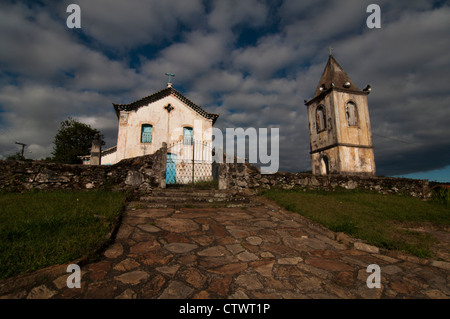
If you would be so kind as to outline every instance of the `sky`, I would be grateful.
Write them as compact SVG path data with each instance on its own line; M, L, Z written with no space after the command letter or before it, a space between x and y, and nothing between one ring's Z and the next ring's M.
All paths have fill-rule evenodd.
M385 1L379 0L313 0L309 1L289 0L268 1L250 0L134 0L3 1L0 5L0 160L22 149L15 142L27 143L25 154L26 158L39 159L51 156L54 138L61 122L71 117L101 131L105 136L106 147L116 146L118 122L112 103L130 103L165 88L167 84L166 72L174 73L173 87L209 112L221 114L215 125L219 128L279 128L280 154L280 171L311 171L308 119L304 101L312 98L328 58L330 46L334 49L332 54L360 90L370 83L372 90L368 98L377 174L383 176L404 176L450 182L450 38L450 3L446 1L414 0ZM81 28L67 28L66 21L71 13L66 12L70 3L78 4L81 10ZM380 6L381 28L369 28L365 22L371 14L366 8L372 3Z

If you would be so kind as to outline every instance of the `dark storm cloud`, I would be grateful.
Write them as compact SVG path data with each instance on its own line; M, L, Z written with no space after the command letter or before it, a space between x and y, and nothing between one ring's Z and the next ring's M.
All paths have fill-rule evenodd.
M32 145L30 157L37 158L48 156L52 148L52 140L60 122L72 116L103 131L109 147L115 145L117 122L111 103L128 103L165 88L165 72L175 72L174 86L191 99L211 112L222 114L215 125L224 130L228 127L280 127L280 169L291 171L310 170L308 121L304 101L312 97L328 57L328 47L332 45L334 56L359 88L371 83L373 90L368 97L378 173L383 175L398 174L449 166L449 143L450 94L447 85L450 79L450 44L447 33L450 28L450 8L433 1L377 1L381 9L382 29L366 28L367 5L374 1L305 1L287 0L278 2L253 0L239 1L139 1L79 0L82 14L82 30L69 30L65 24L67 2L46 1L36 4L7 2L0 5L0 84L0 153L5 157L17 149L11 140L18 139ZM250 30L253 37L246 41L242 34Z
M82 28L88 37L94 39L96 43L106 47L110 50L117 51L124 53L128 50L140 45L155 44L173 40L181 27L194 29L204 23L204 8L201 0L132 0L122 1L100 0L76 0L82 11ZM56 9L61 18L65 20L67 16L66 7L75 1L61 1L54 9L55 4L50 1L47 7L51 10Z

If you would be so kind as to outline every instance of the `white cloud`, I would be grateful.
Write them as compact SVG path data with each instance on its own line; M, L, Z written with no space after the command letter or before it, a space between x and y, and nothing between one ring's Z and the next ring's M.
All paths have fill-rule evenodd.
M175 74L174 83L188 83L208 73L211 68L221 61L226 58L226 45L218 35L214 34L209 34L200 31L196 31L186 35L185 40L179 43L175 43L161 51L159 55L156 59L145 61L141 68L141 73L151 77L157 77L161 78L167 71Z
M285 68L290 64L295 61L296 56L292 47L284 42L284 40L278 35L267 37L258 42L256 46L237 50L233 52L233 65L240 70L264 77L268 77L278 70Z
M227 70L223 70L213 69L197 79L193 84L196 91L200 91L206 94L209 92L230 92L237 91L243 84L244 80L242 74L239 72L231 72Z
M109 101L110 97L101 95L95 92L82 92L42 85L30 84L22 87L12 86L7 86L0 89L0 104L3 108L2 117L2 131L8 134L2 134L0 141L0 148L11 154L11 144L16 141L30 145L34 145L35 150L29 157L34 159L49 156L49 153L42 153L47 150L52 150L51 144L59 128L59 124L69 117L87 119L83 114L96 114L95 116L91 115L88 119L95 117L96 121L93 127L105 131L117 130L116 116ZM112 142L118 136L112 136L108 141L112 138Z

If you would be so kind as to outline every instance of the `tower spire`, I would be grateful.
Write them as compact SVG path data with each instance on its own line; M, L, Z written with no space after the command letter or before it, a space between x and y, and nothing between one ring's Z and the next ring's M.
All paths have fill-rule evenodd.
M315 92L314 97L318 96L324 91L332 87L335 87L341 89L348 89L354 91L360 91L350 78L335 59L332 53L332 49L330 46L330 53L329 58L322 75Z

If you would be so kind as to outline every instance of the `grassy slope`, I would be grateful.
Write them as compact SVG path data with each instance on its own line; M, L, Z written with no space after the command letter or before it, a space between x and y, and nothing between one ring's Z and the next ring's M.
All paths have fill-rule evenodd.
M0 279L39 269L56 264L65 263L90 253L103 241L105 236L111 228L115 218L121 213L125 199L125 194L99 191L87 192L70 192L54 191L56 192L12 193L6 193L0 194Z
M402 250L423 258L432 258L430 247L437 241L433 236L427 233L413 231L405 229L425 224L443 228L450 225L450 205L433 202L426 202L410 197L394 195L385 195L372 193L347 191L341 190L334 192L320 192L297 190L284 191L280 190L270 190L265 193L266 197L273 199L279 204L292 211L297 212L306 217L322 224L335 232L343 232L366 241L379 247L396 250Z

